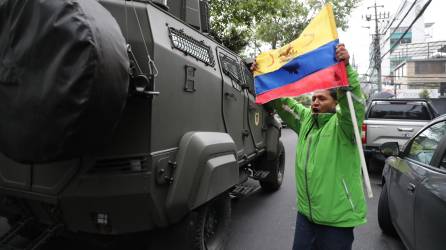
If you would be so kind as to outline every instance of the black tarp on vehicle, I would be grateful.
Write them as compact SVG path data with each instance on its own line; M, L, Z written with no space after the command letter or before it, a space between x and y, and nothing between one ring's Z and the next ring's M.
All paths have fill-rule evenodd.
M129 78L128 73L129 63L125 40L117 23L110 13L96 1L78 0L34 0L30 1L0 0L0 152L17 161L24 162L44 162L64 159L91 154L107 141L118 121L126 102Z

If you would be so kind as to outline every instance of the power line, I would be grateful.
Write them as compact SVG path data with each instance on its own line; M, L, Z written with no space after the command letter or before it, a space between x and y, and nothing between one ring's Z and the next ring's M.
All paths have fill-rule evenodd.
M422 76L400 76L386 75L388 76L384 76L382 77L395 78L399 78L416 79L446 79L446 76L442 77L438 77Z
M387 38L383 41L383 45L384 44L390 39L391 35L395 33L395 31L399 28L402 23L406 18L417 2L417 0L415 0L412 4L409 9L401 20L395 28L393 32L391 32ZM396 43L400 43L399 42L404 36L407 32L402 36L401 35L401 39Z
M410 83L385 83L384 86L393 86L397 85L406 86L423 86L432 87L432 85L441 85L441 83L435 82L430 82L426 83L420 82L412 82ZM369 85L376 85L376 83L375 82L367 81L361 81L361 83Z
M387 19L389 15L385 13L379 13L379 16L377 9L378 7L382 8L385 6L381 5L377 5L375 1L375 5L368 7L367 9L373 8L374 10L374 18L372 18L372 15L367 15L365 16L367 21L375 20L375 33L373 36L373 56L374 68L376 68L378 77L378 90L381 91L381 66L380 45L380 34L378 26L379 21L385 19Z
M381 60L390 52L397 46L399 45L399 43L404 37L412 27L418 19L422 16L424 12L430 4L432 0L429 0L423 7L417 15L410 25L405 31L401 37L394 43L388 51L387 51L381 56Z
M387 75L383 75L383 77L392 78L400 78L417 79L446 79L446 76L435 77L433 76L401 76ZM365 76L369 76L371 75L363 74Z
M391 22L386 26L388 27L385 27L381 33L381 34L385 34L392 26L393 24L402 12L407 3L407 0L405 0L402 5L398 8L398 11L394 16Z

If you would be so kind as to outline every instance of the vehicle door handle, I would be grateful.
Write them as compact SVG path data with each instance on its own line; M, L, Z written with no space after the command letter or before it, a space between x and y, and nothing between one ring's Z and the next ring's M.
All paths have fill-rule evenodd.
M235 94L227 92L225 92L225 97L227 98L231 98L235 100L237 100L236 96L235 95Z
M414 130L413 128L398 128L398 131L411 132L415 131Z
M414 184L410 183L409 184L407 187L407 189L410 193L414 193L414 192L416 188L416 186Z

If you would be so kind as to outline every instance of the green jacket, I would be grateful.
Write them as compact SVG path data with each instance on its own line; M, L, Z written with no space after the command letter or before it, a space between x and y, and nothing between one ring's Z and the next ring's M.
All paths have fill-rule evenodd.
M338 89L338 105L336 114L329 113L313 115L310 109L305 107L293 99L287 98L279 99L272 102L281 117L298 135L298 140L295 171L297 192L297 203L298 211L315 223L325 225L340 227L352 227L366 223L367 208L364 195L359 154L355 141L354 132L345 91ZM364 101L357 74L351 67L347 65L347 71L359 128L361 128L364 114Z

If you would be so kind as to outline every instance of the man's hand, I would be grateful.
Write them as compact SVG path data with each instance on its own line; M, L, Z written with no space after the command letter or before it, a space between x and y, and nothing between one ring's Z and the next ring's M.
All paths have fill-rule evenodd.
M257 64L255 60L254 61L251 65L250 69L253 74L257 69Z
M350 57L348 52L346 48L345 49L345 45L341 43L336 46L336 59L339 61L343 61L346 66L349 65L349 59Z

